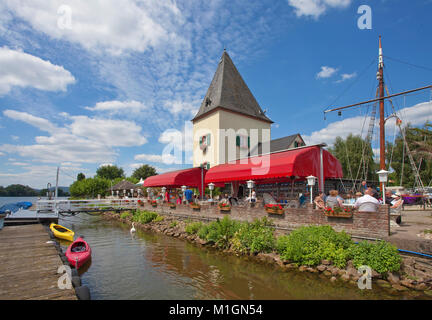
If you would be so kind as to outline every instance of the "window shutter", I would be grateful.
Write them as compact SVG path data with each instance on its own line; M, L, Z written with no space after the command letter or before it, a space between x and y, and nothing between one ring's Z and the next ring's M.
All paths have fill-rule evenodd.
M240 136L236 136L236 146L239 146L240 148Z
M248 148L250 148L250 137L248 135Z
M210 138L211 134L207 134L206 138L207 146L210 146Z

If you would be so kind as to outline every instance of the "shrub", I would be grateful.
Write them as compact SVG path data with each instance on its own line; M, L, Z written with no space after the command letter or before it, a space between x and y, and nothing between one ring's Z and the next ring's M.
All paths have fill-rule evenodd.
M173 228L177 226L178 222L177 221L173 221L172 223L171 221L170 228Z
M344 232L337 232L329 226L310 226L302 227L293 231L290 235L278 237L276 247L282 259L306 265L318 265L323 259L330 260L338 267L345 267L347 260L349 260L351 251L347 249L354 243L349 236Z
M353 263L356 268L362 265L366 265L370 267L379 273L384 273L390 271L390 272L400 270L401 258L396 247L389 243L384 241L380 241L373 243L366 241L362 241L355 245L351 246L350 250L353 257Z
M186 225L185 230L188 234L196 234L201 227L202 227L203 223L201 222L193 222Z
M134 215L133 219L135 222L144 223L148 223L152 221L158 217L158 215L156 212L144 211L140 211L135 215Z
M159 215L157 215L157 216L154 220L153 218L153 222L159 222L164 220L164 217Z
M123 219L129 218L131 216L130 212L126 211L122 213L121 212L120 218Z
M239 230L241 223L231 219L226 216L222 219L203 226L198 230L198 236L202 239L215 243L216 246L223 248L228 248L230 244L230 240L234 237L234 234Z
M239 229L235 234L231 242L232 247L235 251L242 252L250 252L254 253L261 252L268 252L273 250L275 246L275 239L273 234L274 228L269 225L269 221L266 217L261 220L256 220L251 223L248 222L242 223Z

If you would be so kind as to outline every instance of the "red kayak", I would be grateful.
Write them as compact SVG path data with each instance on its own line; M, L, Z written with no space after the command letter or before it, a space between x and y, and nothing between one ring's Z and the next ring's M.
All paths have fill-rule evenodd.
M91 257L91 249L87 242L81 237L80 237L74 241L67 249L67 250L65 254L67 258L69 263L71 266L79 268L87 262ZM78 264L78 266L75 265Z

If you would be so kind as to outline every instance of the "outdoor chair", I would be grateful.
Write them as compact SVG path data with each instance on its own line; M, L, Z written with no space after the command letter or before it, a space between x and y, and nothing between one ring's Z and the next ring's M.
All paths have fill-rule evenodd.
M390 225L399 227L402 221L402 212L404 200L402 200L401 204L396 208L390 208Z

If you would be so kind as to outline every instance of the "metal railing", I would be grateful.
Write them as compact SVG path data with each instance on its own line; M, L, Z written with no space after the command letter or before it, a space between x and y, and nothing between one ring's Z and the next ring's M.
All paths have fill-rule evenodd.
M81 200L38 200L36 204L36 211L39 213L47 213L51 212L58 213L87 212L103 211L118 210L124 210L137 209L139 201L144 201L144 199L134 198L130 198L128 199L103 199Z

